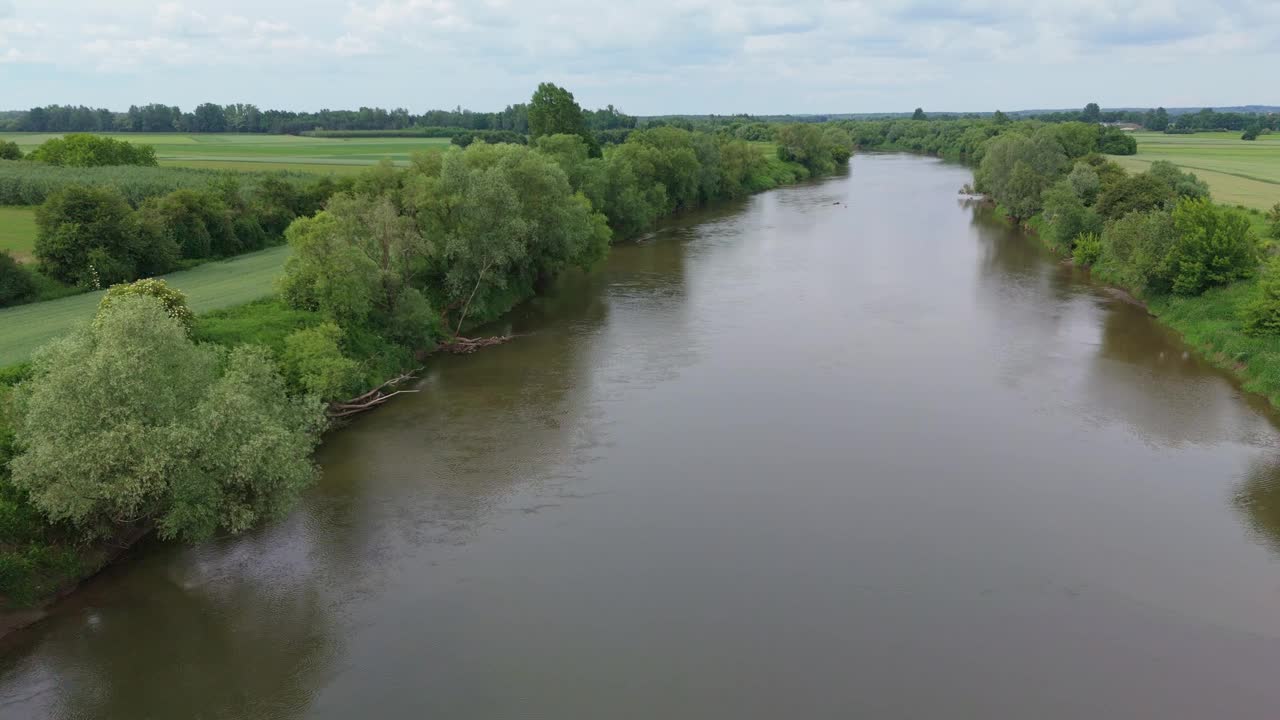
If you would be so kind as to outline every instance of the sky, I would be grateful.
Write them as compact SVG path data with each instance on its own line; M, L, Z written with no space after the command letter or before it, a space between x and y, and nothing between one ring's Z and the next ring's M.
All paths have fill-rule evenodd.
M161 102L189 109L200 102L253 102L261 107L300 110L368 106L494 110L527 99L540 80L568 87L586 108L612 104L631 114L844 113L925 110L978 111L1076 107L1095 101L1105 107L1280 105L1280 85L1272 79L1280 57L1280 0L850 0L846 2L683 0L193 0L155 3L132 0L0 0L0 110L62 102L123 110L131 104Z

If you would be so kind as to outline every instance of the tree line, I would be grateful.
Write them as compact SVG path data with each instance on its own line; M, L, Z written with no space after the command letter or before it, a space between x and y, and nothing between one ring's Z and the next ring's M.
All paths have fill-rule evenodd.
M297 134L317 130L340 131L396 131L417 128L455 128L474 131L503 130L524 134L529 131L527 103L510 105L498 112L476 112L459 107L452 110L431 110L416 115L403 108L362 107L356 110L322 110L315 112L262 109L253 104L235 103L224 105L204 103L184 112L180 107L153 103L131 106L125 113L83 106L53 105L32 108L0 119L0 131L41 132L149 132ZM635 127L636 119L609 105L605 108L583 111L584 120L592 131Z
M28 366L0 371L0 595L12 602L30 601L92 568L85 550L151 528L165 538L196 540L238 531L284 513L317 474L310 457L332 401L350 398L411 367L420 354L506 312L568 270L589 268L607 253L610 243L646 231L668 214L835 170L849 159L853 141L837 128L810 126L798 131L780 130L777 148L725 135L665 126L636 130L618 144L596 147L585 113L562 87L542 86L530 104L529 144L478 142L414 156L406 168L386 162L310 194L289 183L261 179L248 191L223 183L151 197L135 206L110 184L68 186L49 196L40 212L37 253L82 281L109 266L98 253L132 262L137 273L148 259L134 253L152 243L194 254L227 250L240 225L282 231L292 250L273 298L196 317L179 291L156 279L113 285L107 292L92 323L39 351ZM76 257L47 254L64 243Z

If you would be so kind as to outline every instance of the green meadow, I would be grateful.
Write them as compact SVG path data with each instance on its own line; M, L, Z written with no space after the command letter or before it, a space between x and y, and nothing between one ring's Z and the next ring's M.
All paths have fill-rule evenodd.
M290 251L289 246L280 246L223 261L207 263L190 270L168 274L164 278L169 284L187 294L190 307L199 313L242 304L271 295L275 278L281 271ZM103 292L99 291L53 300L0 309L0 368L26 361L35 349L92 318Z
M388 159L399 165L405 165L414 152L440 150L449 146L449 138L316 138L284 135L235 134L131 133L110 134L132 142L153 145L161 165L237 170L287 170L332 173L357 172L360 168ZM60 134L40 133L0 133L0 139L18 143L25 152Z
M1134 133L1138 143L1138 154L1133 156L1116 156L1112 158L1128 170L1142 172L1154 161L1166 160L1194 173L1209 184L1214 199L1223 203L1265 210L1280 202L1280 134L1261 135L1256 141L1241 141L1239 132L1221 132L1181 135L1147 132Z
M8 251L21 262L31 261L36 232L34 207L18 206L0 206L0 251Z

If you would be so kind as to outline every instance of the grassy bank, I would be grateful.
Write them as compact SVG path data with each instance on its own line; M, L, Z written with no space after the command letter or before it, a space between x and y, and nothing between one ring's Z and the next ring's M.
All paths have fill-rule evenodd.
M405 165L414 152L442 150L450 145L449 138L396 138L378 137L334 138L224 133L183 134L179 133L121 133L111 135L135 143L154 146L160 165L225 170L285 170L314 173L351 173L385 159ZM16 141L25 153L58 134L38 133L0 133L0 140Z
M222 261L206 263L190 270L164 276L168 283L186 293L192 309L198 313L239 305L271 295L275 277L279 274L290 251L287 246L280 246ZM0 309L0 367L26 362L36 348L66 333L75 326L91 319L103 293L93 292L49 301Z
M1139 152L1132 156L1114 156L1110 158L1131 172L1144 172L1155 161L1164 160L1191 171L1209 184L1212 195L1219 202L1261 210L1265 210L1280 201L1280 134L1261 135L1256 141L1241 141L1239 132L1223 132L1168 135L1163 133L1135 132Z
M36 233L35 208L27 206L5 207L0 205L0 251L8 251L20 262L31 262Z

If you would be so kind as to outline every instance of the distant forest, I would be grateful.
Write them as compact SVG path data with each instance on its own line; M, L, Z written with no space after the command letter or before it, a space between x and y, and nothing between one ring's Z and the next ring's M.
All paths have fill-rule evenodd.
M311 131L399 131L419 127L447 127L471 130L504 130L524 134L528 132L528 106L523 103L508 106L500 112L477 112L460 108L452 110L432 110L416 115L403 108L391 109L362 107L357 110L321 110L317 112L300 112L281 110L261 110L256 105L239 103L224 105L204 103L189 112L163 104L133 105L125 113L83 106L53 105L0 113L0 131L39 132L148 132L300 134ZM637 119L609 106L603 109L582 111L589 129L596 131L635 128Z
M134 105L124 112L83 106L51 105L24 110L0 112L0 131L41 132L148 132L301 134L312 132L383 132L406 133L416 128L453 128L475 131L506 131L528 134L528 109L525 103L510 105L498 112L480 112L459 108L414 114L403 108L390 109L362 107L357 110L323 110L313 112L261 109L252 104L237 103L226 105L204 103L189 111L162 104ZM867 113L772 115L666 115L645 117L628 115L613 107L582 111L589 131L625 130L652 125L700 126L763 122L825 122L841 120L900 119L956 120L1002 117L1060 122L1075 121L1136 124L1152 130L1175 133L1214 130L1245 130L1249 128L1280 130L1280 108L1271 106L1243 106L1221 110L1206 108L1103 109L1092 102L1081 110L1033 110L985 113L926 112L918 107L914 113Z

